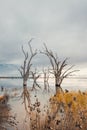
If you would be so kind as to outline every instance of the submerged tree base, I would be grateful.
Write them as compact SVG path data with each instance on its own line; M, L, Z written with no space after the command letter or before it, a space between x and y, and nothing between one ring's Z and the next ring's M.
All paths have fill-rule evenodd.
M61 86L57 84L55 86L56 90L56 94L61 93L63 93L63 90Z

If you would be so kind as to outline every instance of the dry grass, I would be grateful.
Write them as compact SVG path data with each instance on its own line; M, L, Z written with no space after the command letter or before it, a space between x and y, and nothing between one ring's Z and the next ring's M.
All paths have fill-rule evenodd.
M55 125L55 128L52 128L56 130L56 129L59 130L61 129L62 130L81 130L79 129L86 130L87 128L87 92L83 92L80 91L76 92L69 92L59 93L55 95L55 96L50 99L51 105L51 113L53 113L54 117L55 118L51 121L55 123L55 121L57 121L57 125Z
M48 104L42 106L43 102L42 100L42 103L39 97L38 99L38 95L34 97L35 99L32 103L32 100L28 109L30 109L29 110L26 115L27 115L25 119L24 126L25 127L21 130L87 130L87 92L85 92L77 91L79 92L73 91L70 92L58 93L50 98ZM12 123L12 119L10 115L10 111L5 110L4 114L6 115L7 114L4 121L4 115L1 113L0 114L0 130L4 130L3 127L3 121L5 125L5 123L7 123L12 126L16 125L13 121ZM6 114L5 113L6 111ZM0 111L1 112L1 110Z
M36 97L36 99L35 103L31 105L30 110L30 130L81 130L87 130L87 92L83 92L80 91L76 92L69 92L59 93L50 98L49 103L51 105L45 105L43 109L40 107L40 103Z

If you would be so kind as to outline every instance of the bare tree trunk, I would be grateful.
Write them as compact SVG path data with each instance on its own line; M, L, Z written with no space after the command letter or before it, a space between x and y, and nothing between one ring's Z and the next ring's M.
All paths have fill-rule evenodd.
M24 60L23 64L20 68L19 71L23 79L23 91L22 95L23 99L23 102L25 106L26 111L29 112L28 109L29 111L30 101L30 93L27 87L27 82L30 75L30 74L32 63L31 64L33 57L37 54L37 50L34 51L34 53L30 44L33 39L31 39L28 43L31 55L30 53L30 58L28 53L27 51L26 53L24 49L22 45L22 51L24 55Z
M23 88L27 87L27 81L24 80L23 83Z
M57 77L55 79L55 86L56 94L59 93L63 92L63 88L62 90L60 83L59 85L59 81Z
M56 95L58 93L64 92L63 91L60 85L56 84L55 87L56 91Z
M49 81L48 83L49 77L49 67L48 70L44 69L43 68L44 80L44 91L49 92L50 92L49 85Z
M24 105L25 105L25 109L28 113L29 112L27 106L29 107L30 105L30 95L29 91L27 87L27 81L23 80L23 93L22 93Z
M37 90L36 87L41 88L39 84L37 82L38 78L39 80L40 75L38 74L37 73L35 68L35 72L30 72L32 73L33 83L32 90Z
M46 72L44 72L44 91L47 91L47 85L46 76Z
M62 81L67 77L74 72L79 71L77 70L72 70L72 71L70 70L74 67L73 66L67 67L68 66L67 62L67 58L62 61L60 61L56 53L55 55L50 49L49 51L46 45L47 44L44 44L45 50L42 52L41 53L45 54L49 59L49 60L51 64L52 69L50 70L53 70L49 72L54 75L55 81L55 89L56 93L63 92L62 88L61 87Z

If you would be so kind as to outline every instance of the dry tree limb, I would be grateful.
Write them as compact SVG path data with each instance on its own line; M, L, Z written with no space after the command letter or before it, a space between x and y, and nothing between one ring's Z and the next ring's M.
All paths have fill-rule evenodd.
M20 67L19 71L23 79L23 91L22 96L24 101L23 102L25 106L25 110L28 112L30 104L30 95L29 91L27 87L27 82L30 75L30 74L32 63L31 63L33 58L34 58L37 53L37 50L33 51L31 46L30 43L31 43L33 39L31 39L28 43L29 48L30 52L30 56L29 58L29 54L27 51L26 53L24 49L22 45L22 51L24 55L24 61L23 66Z
M52 70L51 73L52 74L54 75L55 79L55 84L56 94L58 91L62 91L61 85L63 81L66 77L71 76L69 75L75 72L80 70L75 70L71 71L74 66L70 66L69 68L67 63L68 58L66 58L62 61L59 60L57 54L54 54L50 49L49 51L45 43L44 44L44 51L40 52L45 55L49 58L52 69L50 70ZM65 68L67 68L68 66L68 69Z
M39 84L38 85L37 81L40 77L40 74L37 74L36 70L36 68L34 73L33 71L31 72L33 80L32 90L36 90L36 87L41 88Z

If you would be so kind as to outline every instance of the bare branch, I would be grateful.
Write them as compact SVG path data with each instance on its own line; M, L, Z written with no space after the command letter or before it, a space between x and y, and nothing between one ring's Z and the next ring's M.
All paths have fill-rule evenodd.
M55 83L56 91L57 93L57 89L60 87L61 88L60 86L64 78L65 78L72 73L77 71L78 70L70 71L73 67L74 66L72 66L67 69L66 69L64 68L68 65L67 62L68 58L67 57L64 61L63 59L63 62L59 61L58 58L57 54L54 54L50 49L49 51L45 43L44 44L44 48L45 48L44 52L41 52L41 53L46 55L49 59L51 64L51 66L53 70L52 71L48 71L53 74L55 78ZM63 70L65 69L65 71Z
M22 65L21 67L22 71L24 68Z
M24 61L23 66L20 67L19 71L21 75L23 78L23 94L22 94L24 102L25 108L25 109L28 113L30 102L30 94L27 88L27 81L29 77L31 69L32 63L31 62L33 58L37 53L35 50L34 53L30 44L33 39L33 37L28 43L31 55L30 53L30 58L27 51L26 53L24 49L22 45L22 51L24 55Z
M33 81L33 85L32 90L35 89L37 88L35 87L37 87L41 88L39 84L38 85L37 80L40 76L39 74L38 76L35 68L35 72L31 72L32 74Z
M59 70L61 72L64 67L67 66L66 62L68 58L66 58L62 63Z
M66 69L62 75L63 76L75 66L73 65L71 66L67 69Z
M23 78L23 73L19 68L18 70L20 73Z
M25 60L27 60L28 56L28 51L26 54L22 45L22 51L25 57Z
M33 53L32 48L30 44L32 40L32 38L28 43L31 54L33 55Z
M65 77L63 78L69 77L67 76L71 76L69 75L75 72L80 71L78 70L74 70L70 72L69 72L63 76Z
M34 53L37 53L37 49L33 52L32 48L30 43L33 42L31 41L35 39L33 38L31 39L30 40L28 43L31 54L32 55L34 55Z

